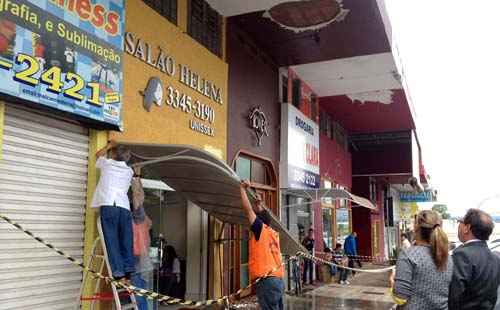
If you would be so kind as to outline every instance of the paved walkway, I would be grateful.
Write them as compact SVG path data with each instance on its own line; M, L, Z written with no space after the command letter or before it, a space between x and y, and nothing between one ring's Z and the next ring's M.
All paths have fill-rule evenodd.
M338 309L345 309L356 310L361 309L382 310L387 310L392 308L393 304L389 291L389 272L377 274L361 273L357 273L354 278L349 278L351 285L342 285L335 283L325 284L319 287L313 289L298 297L294 296L287 296L285 308L289 310L315 309L315 310ZM365 265L364 268L369 269L378 269L383 267L375 265Z
M328 310L332 309L351 310L388 310L392 308L393 304L389 291L389 272L377 274L359 273L353 278L349 277L350 285L342 285L335 283L329 283L306 287L302 296L285 295L285 310ZM246 298L232 309L256 310L260 309L257 304L255 295ZM380 269L388 266L381 266L366 264L362 269ZM222 309L222 307L206 307L205 309L217 310ZM174 308L166 307L161 309L169 310Z

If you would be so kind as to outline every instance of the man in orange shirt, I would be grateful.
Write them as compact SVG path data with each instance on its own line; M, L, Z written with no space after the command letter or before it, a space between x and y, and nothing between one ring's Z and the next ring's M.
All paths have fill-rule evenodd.
M270 227L271 217L266 209L263 208L261 198L259 197L254 211L248 198L246 191L249 186L248 180L241 183L240 189L244 209L249 222L252 233L249 243L249 268L250 280L253 281L258 278L263 278L256 285L256 290L259 304L262 310L283 310L283 304L284 284L282 279L284 275L284 268L282 263L279 239L279 234Z

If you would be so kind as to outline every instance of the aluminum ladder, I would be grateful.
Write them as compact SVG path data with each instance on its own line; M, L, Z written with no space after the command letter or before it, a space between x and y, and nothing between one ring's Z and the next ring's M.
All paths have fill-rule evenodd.
M97 220L98 236L94 241L91 252L86 264L89 268L102 274L106 270L110 277L112 273L108 258L106 246L103 235L100 215ZM83 279L77 305L75 309L80 310L83 301L91 301L90 309L94 310L96 305L96 300L107 300L104 298L100 297L99 291L102 279L94 276L89 271L83 271ZM129 292L123 288L119 288L113 283L110 284L112 290L114 309L119 310L139 310L135 294ZM85 287L89 280L95 280L95 286L93 296L89 298L83 298ZM123 298L125 294L127 298ZM95 265L97 268L93 269Z

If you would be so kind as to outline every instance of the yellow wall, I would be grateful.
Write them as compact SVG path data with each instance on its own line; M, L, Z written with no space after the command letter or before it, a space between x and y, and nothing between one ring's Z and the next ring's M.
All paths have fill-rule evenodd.
M89 151L89 157L87 187L87 204L85 216L84 254L84 261L86 265L92 249L93 243L97 236L98 236L96 223L97 215L95 209L91 208L91 203L93 195L98 179L99 175L95 165L96 159L95 153L107 144L108 137L108 133L105 131L90 130ZM95 280L88 278L84 289L83 296L92 296L95 288ZM90 309L90 301L86 301L82 303L84 309ZM98 270L97 265L93 264L90 268L94 270Z
M176 75L172 77L125 52L124 58L124 80L123 111L124 129L123 133L112 133L111 137L119 141L162 144L188 144L212 151L224 160L226 153L226 137L228 66L222 59L212 53L187 34L187 0L179 1L178 10L178 26L171 23L151 9L140 0L128 0L126 4L126 31L134 34L135 38L139 38L153 47L153 59L157 57L159 47L174 58L177 66ZM152 77L159 77L162 81L165 88L170 85L182 92L214 108L216 116L214 124L200 121L201 124L209 125L215 129L215 137L210 137L194 131L189 128L189 120L197 120L193 114L188 114L179 109L175 109L165 103L160 107L153 105L149 113L143 108L143 97L140 92L145 90L148 80ZM221 88L223 101L222 105L212 100L183 84L179 80L180 75L179 64L186 65L192 70ZM164 89L164 101L166 100L168 92Z

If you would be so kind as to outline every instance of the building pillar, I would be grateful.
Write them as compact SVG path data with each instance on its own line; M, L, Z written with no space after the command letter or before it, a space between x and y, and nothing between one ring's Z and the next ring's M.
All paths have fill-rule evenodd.
M89 139L88 169L87 194L87 202L85 216L84 252L84 263L86 264L91 254L93 242L94 242L98 234L96 225L97 213L91 206L93 194L98 181L99 175L96 166L96 152L107 144L108 138L108 132L104 131L90 130ZM83 291L83 296L89 296L93 295L95 288L95 281L87 281ZM82 302L82 309L90 309L90 302ZM98 305L97 309L107 309L103 306L99 307L100 303L98 301L97 305ZM94 270L96 266L88 266Z

